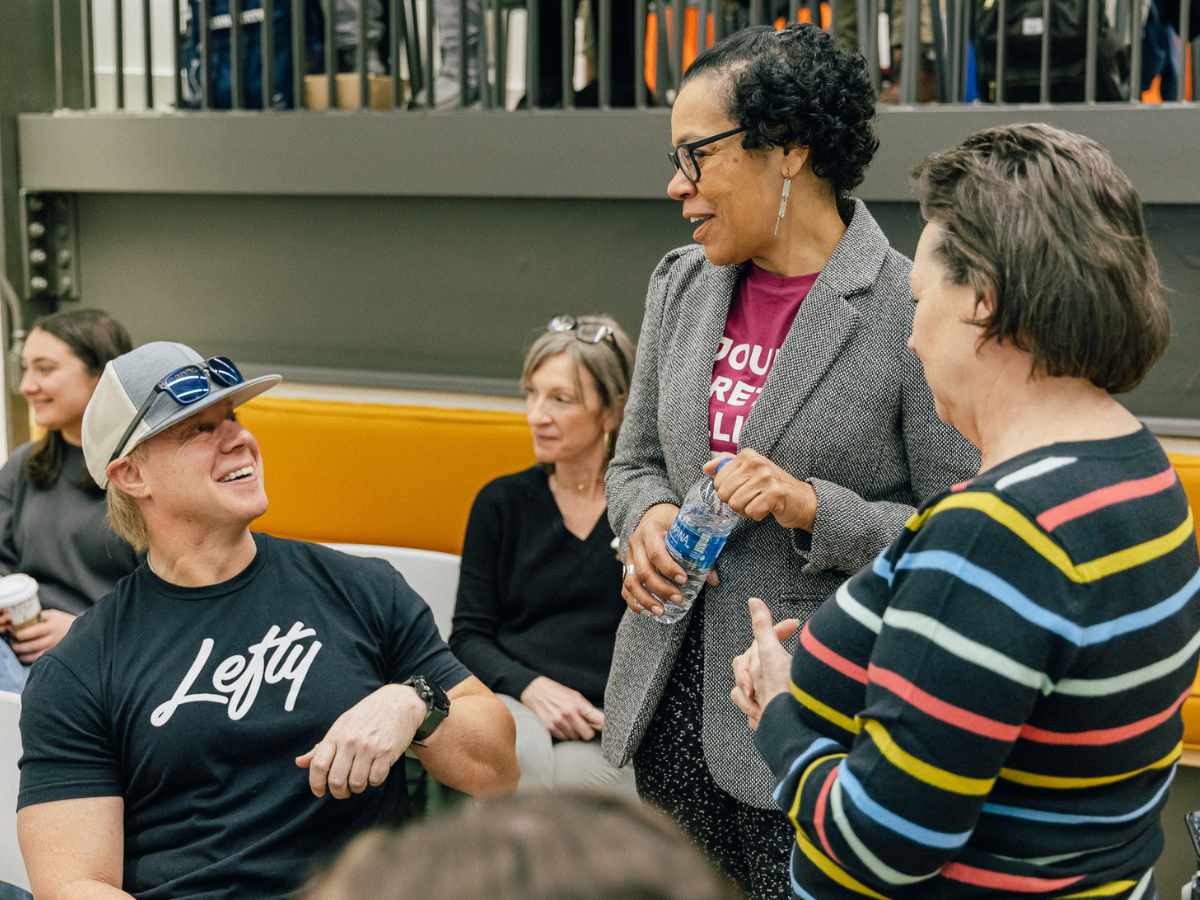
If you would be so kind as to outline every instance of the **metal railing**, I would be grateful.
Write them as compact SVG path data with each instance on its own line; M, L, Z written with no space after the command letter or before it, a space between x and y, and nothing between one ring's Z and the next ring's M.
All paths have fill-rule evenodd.
M371 22L369 0L357 3L356 41L339 37L331 0L169 0L170 35L171 99L156 98L154 71L154 19L167 11L153 0L77 0L54 0L56 94L61 108L64 94L63 14L80 16L83 108L97 108L96 15L100 6L111 8L114 109L169 107L212 109L218 107L217 77L228 84L229 109L319 106L368 109L435 108L441 100L436 56L450 38L457 39L457 106L509 107L509 36L515 11L524 13L524 105L530 108L589 106L642 108L671 104L692 58L737 28L763 23L776 11L780 21L814 21L836 29L838 3L853 3L858 49L867 59L877 87L895 76L882 0L586 0L592 11L581 28L577 22L577 0L382 0L383 22ZM926 8L904 17L896 100L907 105L918 102L923 79L941 103L959 103L969 98L973 65L992 73L983 102L1053 102L1059 86L1055 74L1057 44L1054 0L1042 0L1039 16L1012 21L1013 0L917 0ZM1127 60L1127 102L1140 104L1143 31L1148 0L1070 0L1086 5L1080 96L1068 98L1088 103L1119 98L1098 90L1098 72L1111 79L1114 52ZM1014 87L1013 41L1041 36L1035 92L1029 82L1029 60L1024 59L1024 89ZM140 34L144 96L133 104L126 87L127 33ZM594 70L594 96L576 93L580 30L596 34L588 59ZM371 72L369 34L375 24L386 34L386 74ZM248 94L247 50L257 29L258 80L254 94ZM285 47L290 52L289 85L276 84L276 57ZM339 74L339 42L354 48L352 70ZM446 29L436 47L435 25L457 11L457 28ZM1191 26L1188 0L1180 2L1179 33L1186 36ZM1179 98L1184 98L1187 44L1176 72ZM996 24L992 35L978 36L977 25L985 11ZM229 45L216 66L213 38ZM349 76L353 97L336 99ZM324 96L324 102L306 101L306 88ZM1200 99L1200 65L1190 67ZM129 23L129 7L136 8L141 21ZM914 0L891 0L897 11ZM927 36L921 18L927 11L931 27ZM283 35L291 47L277 45Z

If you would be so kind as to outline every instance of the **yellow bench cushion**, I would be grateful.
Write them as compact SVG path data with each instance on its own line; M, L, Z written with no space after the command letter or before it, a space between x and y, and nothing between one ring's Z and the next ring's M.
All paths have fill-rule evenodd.
M262 450L265 485L270 503L268 511L251 527L280 536L312 541L386 545L460 554L471 504L482 486L496 477L526 468L535 462L526 418L519 413L275 398L264 395L239 407L239 417L256 437Z
M1190 697L1184 701L1183 709L1185 756L1183 762L1187 764L1200 765L1200 677L1198 677ZM1168 454L1169 458L1176 470L1187 495L1195 518L1200 521L1200 455Z

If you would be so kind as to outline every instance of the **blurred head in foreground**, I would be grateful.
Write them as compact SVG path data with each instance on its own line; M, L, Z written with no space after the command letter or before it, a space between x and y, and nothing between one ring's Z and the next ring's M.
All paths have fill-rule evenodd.
M353 841L328 870L316 876L300 895L301 900L528 900L737 900L741 896L699 853L680 830L663 815L615 796L572 791L520 795L479 806L467 805L454 813L398 831L371 830Z

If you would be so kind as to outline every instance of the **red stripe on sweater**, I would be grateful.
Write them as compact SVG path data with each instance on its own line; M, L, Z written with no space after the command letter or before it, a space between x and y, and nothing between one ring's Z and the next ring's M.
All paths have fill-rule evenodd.
M1108 506L1160 492L1176 484L1177 476L1173 466L1163 472L1146 478L1126 481L1093 491L1047 510L1037 517L1038 524L1049 533L1063 524Z

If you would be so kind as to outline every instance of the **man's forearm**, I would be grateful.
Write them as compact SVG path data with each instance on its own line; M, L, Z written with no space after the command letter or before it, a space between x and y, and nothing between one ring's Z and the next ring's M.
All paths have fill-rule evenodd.
M515 726L512 716L502 702L489 692L485 695L473 694L457 697L451 692L452 701L450 714L428 740L425 748L413 747L414 753L433 777L442 784L478 798L507 794L515 791L521 773L515 757Z

